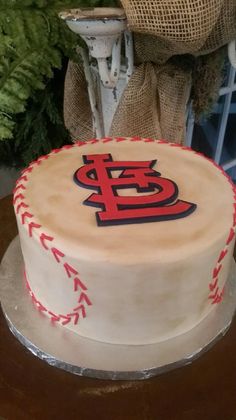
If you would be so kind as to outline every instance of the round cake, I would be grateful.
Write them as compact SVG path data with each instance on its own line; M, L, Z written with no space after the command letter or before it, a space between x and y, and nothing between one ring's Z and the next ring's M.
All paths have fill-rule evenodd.
M25 266L25 282L35 306L45 317L45 321L67 328L84 337L108 343L139 345L159 342L187 332L203 320L222 300L231 262L235 237L235 199L234 186L224 171L211 161L188 148L160 140L116 137L77 143L56 150L32 163L21 175L14 191L14 203Z

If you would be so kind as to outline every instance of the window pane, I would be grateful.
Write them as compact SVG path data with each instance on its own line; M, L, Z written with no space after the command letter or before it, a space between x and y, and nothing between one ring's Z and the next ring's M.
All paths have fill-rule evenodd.
M236 132L235 128L236 124L236 115L235 113L229 115L226 131L224 142L223 152L222 156L221 163L223 163L231 159L235 159L236 157Z

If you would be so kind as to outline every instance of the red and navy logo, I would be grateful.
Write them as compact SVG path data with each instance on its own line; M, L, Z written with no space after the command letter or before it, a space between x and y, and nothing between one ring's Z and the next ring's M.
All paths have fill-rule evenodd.
M83 204L100 208L102 210L96 213L97 223L100 226L149 222L171 220L188 216L197 208L196 204L178 199L178 187L173 181L162 177L160 173L152 168L156 164L157 160L145 161L123 161L115 162L110 154L95 154L83 156L84 165L75 172L74 177L75 182L81 187L91 189L96 191L85 200ZM120 189L129 189L134 187L139 194L131 196L122 196L118 194ZM115 171L123 171L116 176Z

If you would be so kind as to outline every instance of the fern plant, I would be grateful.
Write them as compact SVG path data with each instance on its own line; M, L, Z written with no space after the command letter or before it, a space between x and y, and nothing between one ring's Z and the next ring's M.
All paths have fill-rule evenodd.
M15 121L15 114L23 112L26 106L27 100L35 90L44 88L45 84L45 80L53 76L52 68L60 68L63 54L71 57L75 57L75 53L76 37L62 24L57 16L57 8L61 2L54 1L48 2L41 0L32 1L28 0L12 1L0 1L0 139L12 138ZM50 7L46 4L50 3Z
M64 125L63 116L63 83L65 68L65 64L61 70L55 70L52 78L47 81L43 90L35 91L27 101L25 112L15 115L15 125L13 131L13 138L6 141L0 142L0 162L6 166L19 167L27 166L33 160L42 155L49 153L52 148L57 148L63 145L71 142L69 134Z
M41 104L38 98L45 103L49 87L49 79L53 78L56 69L61 69L62 63L65 57L77 61L76 47L79 41L78 37L69 30L66 24L58 17L59 11L73 7L114 5L116 1L110 0L20 0L0 0L0 139L11 143L0 147L0 164L3 156L8 156L13 147L18 150L21 142L25 143L27 137L29 142L31 138L23 133L24 128L30 120L30 107L41 109L39 113L41 117L45 116L45 108L42 113ZM41 145L45 145L47 141L45 124L38 120L38 126L42 131L36 136L39 144L35 149L36 141L33 135L28 150L32 150L31 158L33 158L33 151L42 149ZM51 125L63 127L63 122L62 114L59 110L58 118L49 120ZM24 164L31 159L22 152L22 163ZM56 101L52 90L50 96L51 105ZM69 141L69 137L64 135L63 139ZM58 110L58 105L53 108ZM57 87L54 87L56 93ZM59 122L59 114L61 119Z

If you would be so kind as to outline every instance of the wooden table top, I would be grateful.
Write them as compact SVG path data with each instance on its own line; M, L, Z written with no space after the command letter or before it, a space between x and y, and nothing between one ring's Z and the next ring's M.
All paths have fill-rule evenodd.
M8 329L2 313L0 313L0 418L11 420L55 419L104 420L236 420L236 320L235 318L228 333L213 348L190 365L145 381L122 381L116 382L79 377L50 366L33 355L17 341ZM11 196L0 200L0 260L3 255L9 243L17 234L16 224L11 202Z

